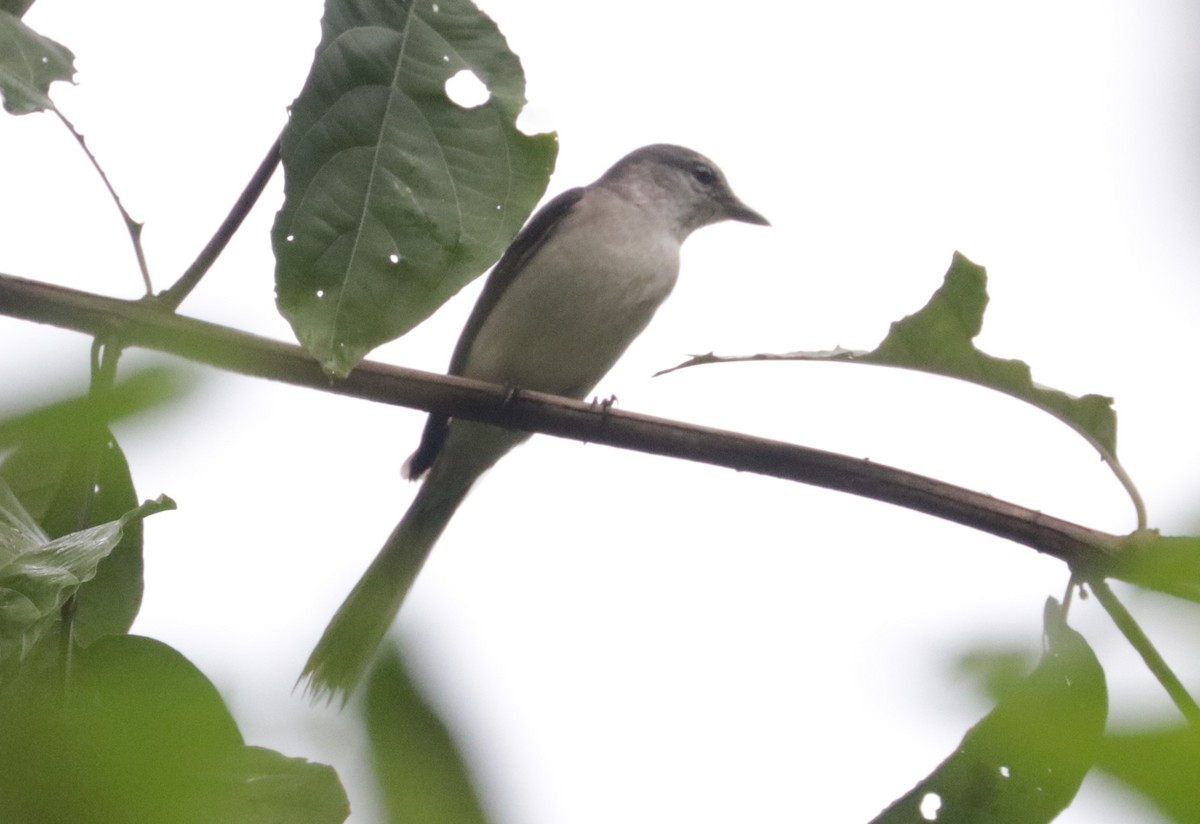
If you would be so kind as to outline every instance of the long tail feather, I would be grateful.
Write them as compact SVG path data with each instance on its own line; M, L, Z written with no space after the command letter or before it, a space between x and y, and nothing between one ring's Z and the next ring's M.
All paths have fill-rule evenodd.
M307 682L306 692L315 700L331 700L340 694L343 704L370 664L384 636L432 548L477 478L529 434L466 421L457 421L407 512L336 614L309 658L299 680Z
M422 486L413 502L376 557L337 612L310 656L299 679L307 682L306 692L313 699L331 701L340 694L343 704L366 670L432 548L469 489L471 483L457 484L448 489L431 478Z

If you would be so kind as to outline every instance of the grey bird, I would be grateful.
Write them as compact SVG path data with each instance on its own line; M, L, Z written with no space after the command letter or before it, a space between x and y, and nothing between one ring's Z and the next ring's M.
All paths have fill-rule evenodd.
M678 275L681 244L694 230L726 219L768 226L766 218L739 201L717 166L699 153L680 146L660 144L643 147L627 154L592 184L561 193L536 213L495 265L454 349L448 373L501 385L583 399L643 329L672 290ZM403 467L406 478L426 478L403 518L326 629L301 674L314 698L348 697L371 660L433 546L478 477L530 434L432 413L418 447Z

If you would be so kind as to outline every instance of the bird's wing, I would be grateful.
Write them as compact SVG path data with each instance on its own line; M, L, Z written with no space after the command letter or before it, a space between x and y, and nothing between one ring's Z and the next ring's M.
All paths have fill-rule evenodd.
M461 334L452 356L448 372L452 375L462 375L472 345L479 330L507 288L517 275L544 244L584 194L584 188L577 187L566 191L555 197L539 210L516 237L493 268ZM426 423L419 446L405 464L405 476L411 479L420 478L433 463L445 440L449 425L449 416L432 412Z

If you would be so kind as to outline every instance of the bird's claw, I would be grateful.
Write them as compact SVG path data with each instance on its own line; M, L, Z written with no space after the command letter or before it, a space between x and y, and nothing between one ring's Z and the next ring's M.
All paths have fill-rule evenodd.
M614 393L607 398L602 399L597 396L592 397L591 405L594 409L598 409L602 414L606 415L612 408L618 404L619 400Z

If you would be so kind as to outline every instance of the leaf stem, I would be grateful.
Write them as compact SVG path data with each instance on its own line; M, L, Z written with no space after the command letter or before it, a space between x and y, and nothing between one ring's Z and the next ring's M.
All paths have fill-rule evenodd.
M1102 458L1109 466L1130 497L1135 508L1138 531L1147 529L1148 523L1146 510L1144 501L1133 481L1124 468L1116 459L1105 451L1101 451Z
M1200 728L1200 707L1165 661L1140 626L1102 578L1089 578L1088 584L1098 600L1130 644L1140 655L1148 668L1163 687L1191 726Z
M106 422L98 418L90 418L88 436L82 443L77 459L79 463L72 483L77 487L73 497L79 504L74 508L75 516L74 530L79 530L92 525L92 513L96 498L94 490L99 481L104 450L107 446L109 438ZM117 367L122 351L120 345L114 345L108 335L99 334L93 339L90 362L90 383L88 401L94 408L105 408L115 382Z
M89 418L89 436L81 441L72 471L67 477L70 499L75 501L73 530L77 531L92 525L92 520L104 451L109 439L107 425L103 418ZM119 346L110 345L102 334L98 334L93 340L90 356L90 385L88 399L89 406L98 408L103 407L112 390L121 350ZM75 638L74 630L77 611L77 593L71 593L60 609L62 631L60 652L62 663L64 693L69 693L71 675L73 670Z
M153 290L144 251L141 242L142 223L134 220L125 208L120 198L105 172L87 145L85 138L57 107L50 108L77 142L100 177L121 215L129 234L146 292L147 296L151 295Z
M155 300L158 305L174 312L212 266L261 195L280 161L280 138L277 138L242 192L233 205L229 213L194 261L176 283L156 296Z

